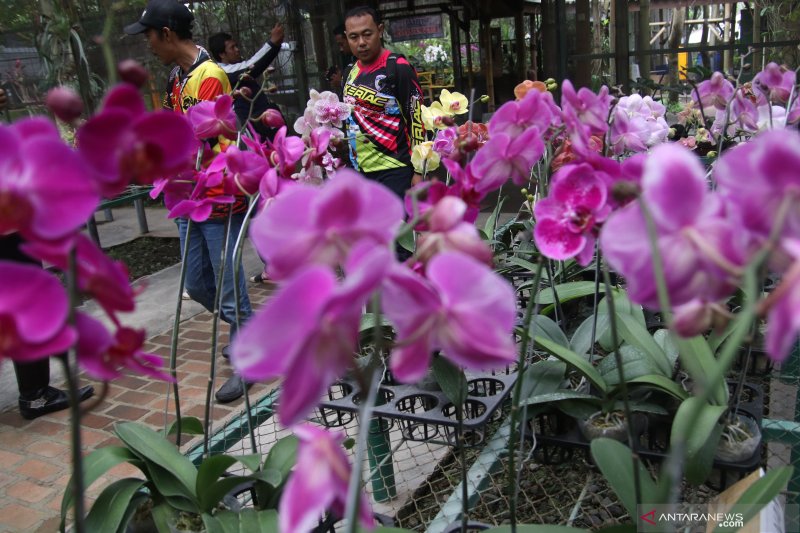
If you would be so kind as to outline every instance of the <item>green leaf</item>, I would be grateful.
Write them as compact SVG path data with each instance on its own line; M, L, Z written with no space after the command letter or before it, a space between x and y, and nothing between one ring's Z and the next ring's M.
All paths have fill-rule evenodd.
M177 447L168 441L160 434L146 426L131 422L117 423L115 433L130 450L148 463L154 463L163 469L176 479L185 489L185 495L192 495L196 484L197 470L188 458L181 454Z
M685 400L689 395L680 385L668 378L660 375L653 374L642 376L628 380L629 384L634 385L641 385L650 387L661 391L667 393L680 400Z
M454 405L458 407L463 405L467 395L467 380L462 370L443 357L439 356L433 358L432 367L434 376L442 391Z
M372 330L375 326L375 322L376 322L374 313L363 313L360 320L359 333L361 333ZM381 327L391 328L391 324L386 317L382 315L381 318Z
M286 478L294 465L296 461L298 443L298 439L293 435L289 435L278 440L271 448L263 464L263 470L274 469L281 473L282 478Z
M793 466L786 466L771 470L745 490L731 509L724 511L728 514L742 513L745 526L751 520L785 488L790 481L793 471ZM714 529L714 533L733 532L740 529L731 527L725 528L719 526Z
M591 451L593 459L616 494L631 516L638 516L637 509L637 500L635 490L634 474L631 448L616 440L605 438L596 438L591 441ZM641 492L640 497L655 493L655 484L646 469L639 462L638 467Z
M531 317L531 323L528 331L538 337L543 337L566 348L569 348L569 342L566 336L559 326L550 318L544 315L535 315Z
M534 405L546 403L553 403L568 400L582 400L599 403L603 400L591 394L567 390L553 392L542 394L530 397L521 401L519 405Z
M98 497L87 516L85 525L88 531L99 532L116 532L125 528L124 518L130 516L135 508L130 509L134 501L141 502L142 498L136 498L137 491L144 486L145 480L130 478L125 478L112 483L105 488ZM144 495L144 500L148 497Z
M506 198L501 198L497 203L492 213L485 222L483 232L488 236L495 238L494 231L494 226L500 212L500 210Z
M523 259L515 256L511 256L506 259L506 263L524 268L527 272L534 273L539 269L537 264ZM542 275L542 279L546 279L546 274L543 270ZM529 284L532 285L532 282Z
M402 234L397 238L397 243L403 248L408 251L413 253L415 250L415 241L413 228L409 230Z
M666 329L658 329L653 335L653 339L665 354L669 363L671 369L674 369L678 358L678 353L679 351L677 346L673 341L671 332Z
M206 511L211 511L206 506L204 502L204 494L209 487L218 480L223 473L231 466L236 463L236 459L230 455L217 455L206 458L201 464L198 469L195 492L199 497L201 510Z
M617 326L621 336L627 343L637 348L650 357L654 364L656 365L655 370L664 376L671 377L673 373L673 367L671 367L667 356L645 327L638 323L631 315L623 313L617 313Z
M528 398L548 393L555 392L560 386L564 378L566 370L566 364L560 361L543 360L529 366L525 369L522 380L520 400L523 401Z
M619 348L620 356L622 362L625 381L647 375L659 373L659 368L650 357L637 348L633 346L625 344ZM610 386L614 386L620 384L617 362L614 353L605 356L598 364L596 368L606 383Z
M141 463L136 455L126 448L119 446L109 446L95 450L84 458L84 487L88 487L109 470L121 463L128 462L136 466L141 468ZM61 511L61 522L60 529L64 528L67 510L73 505L74 498L72 477L70 479L62 498Z
M596 369L581 356L567 348L542 337L536 336L535 340L537 344L547 351L568 364L573 366L599 389L604 393L607 392L608 386Z
M169 471L152 462L145 460L148 477L152 482L152 490L166 498L172 506L184 511L197 513L198 509L198 502L194 491L194 487L188 488L176 477Z
M596 315L597 323L595 329L595 342L608 331L609 325L609 320L607 314L597 314L589 317L583 321L573 334L570 344L572 350L581 355L587 354L591 350L592 328L594 321Z
M679 348L679 358L682 366L688 372L696 387L706 386L707 377L714 374L717 363L712 351L703 336L696 336L689 339L673 336L674 341ZM727 405L728 397L727 387L724 382L716 384L712 393L711 400L715 405Z
M174 521L177 511L171 507L168 503L165 502L155 505L151 511L154 523L158 532L161 533L172 533L172 529L169 525Z
M563 303L578 298L595 294L595 283L587 281L579 281L560 284L554 287L559 299ZM540 304L552 304L556 302L553 295L553 287L545 287L540 290L535 301ZM606 292L602 283L599 287L599 293Z
M209 513L216 507L219 502L234 489L244 484L249 481L249 477L237 476L230 476L228 477L223 477L212 483L204 487L202 491L198 492L200 503L200 507L201 511Z
M239 512L235 512L227 510L220 511L213 516L206 514L203 515L203 520L208 533L274 533L278 531L278 516L275 510L265 510L243 509Z
M185 416L181 418L181 432L185 435L200 435L204 434L204 431L202 423L198 418ZM171 435L177 432L177 419L169 425L166 435Z
M671 444L672 448L681 443L685 444L685 450L686 462L685 466L686 478L692 483L696 484L703 483L710 473L713 463L713 458L723 426L717 422L727 409L727 406L701 404L699 398L691 397L682 402L674 418L671 436Z

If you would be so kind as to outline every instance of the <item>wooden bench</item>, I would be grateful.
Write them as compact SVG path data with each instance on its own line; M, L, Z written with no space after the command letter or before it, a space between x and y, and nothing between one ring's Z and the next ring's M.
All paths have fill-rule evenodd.
M144 205L144 198L148 197L152 188L151 186L129 186L123 193L116 197L102 201L98 206L96 211L104 211L106 221L110 222L114 220L111 208L121 206L133 202L135 207L139 226L140 234L145 234L149 232ZM100 246L101 244L96 222L93 215L87 222L87 228L91 238Z

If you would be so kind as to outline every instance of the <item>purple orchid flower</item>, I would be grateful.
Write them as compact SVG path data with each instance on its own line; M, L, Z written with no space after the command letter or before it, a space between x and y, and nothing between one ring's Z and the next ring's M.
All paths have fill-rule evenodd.
M473 222L465 222L464 217L468 211L468 206L457 196L445 195L426 212L427 224L427 232L421 234L417 241L416 256L420 262L425 263L438 254L448 250L458 251L475 259L485 264L492 265L492 251L480 236Z
M645 162L642 180L642 198L650 211L656 228L657 242L664 268L665 279L672 305L677 306L698 298L708 301L720 300L732 291L745 259L743 234L724 214L723 205L718 196L709 193L704 176L705 172L698 159L688 150L675 144L665 144L655 148ZM611 266L626 277L630 300L652 309L659 308L652 257L645 218L639 202L632 202L612 213L605 222L600 235L601 248Z
M494 134L480 150L470 164L473 175L481 177L475 186L475 190L484 194L497 189L510 179L517 185L526 185L530 179L531 169L541 157L545 149L541 134L537 128L531 128L515 138L503 133Z
M292 136L287 136L287 129L284 125L276 134L271 144L274 151L272 153L273 162L282 176L289 178L295 173L297 164L301 159L305 151L305 144L300 137Z
M800 145L800 135L795 131L784 130L766 132L755 136L750 142L739 145L725 152L715 166L714 178L719 184L719 192L734 211L741 214L741 223L759 242L763 242L774 229L782 204L787 203L785 220L780 235L789 238L800 238Z
M245 325L237 336L232 346L231 360L238 373L247 380L259 381L282 376L284 380L278 411L279 421L286 426L294 424L309 414L330 385L350 367L356 347L362 308L370 295L379 285L392 259L388 248L376 247L369 241L362 241L352 251L345 267L347 276L342 283L338 283L334 272L327 266L313 265L306 267L285 283Z
M54 265L63 271L68 270L70 251L75 248L77 271L77 287L84 293L93 297L109 316L116 321L116 312L132 312L135 308L134 291L130 285L128 271L123 262L111 259L86 235L78 234L73 237L57 242L40 243L33 242L23 245L23 250L33 257Z
M734 94L734 87L732 83L725 79L724 75L720 72L714 72L709 80L706 80L697 85L696 91L692 92L693 101L698 102L704 109L709 114L713 109L724 110Z
M145 329L138 330L119 326L113 337L101 322L84 313L78 312L76 316L76 325L79 335L76 349L79 363L88 374L98 379L110 381L121 376L123 369L127 368L139 375L143 375L174 383L172 376L160 370L163 365L162 356L143 352L142 347L146 339Z
M769 102L786 104L793 88L796 82L796 75L794 71L781 66L771 61L761 72L756 75L753 81L753 88Z
M534 230L534 236L537 246L544 255L553 259L562 260L575 257L580 265L585 266L589 264L594 254L594 245L597 226L607 218L611 210L607 203L607 193L606 184L596 174L593 168L587 164L571 164L563 167L554 175L549 196L536 203L534 213L537 221Z
M561 120L561 112L553 100L552 94L548 92L542 92L534 90L527 93L521 100L507 102L498 108L489 122L488 129L490 136L500 133L504 133L512 137L516 137L522 134L527 130L534 127L544 134L546 138L551 127L559 124Z
M614 112L614 119L611 127L610 142L612 150L615 155L620 155L625 152L642 152L647 150L647 143L651 135L646 119L640 116L629 116L624 109L617 108Z
M392 373L399 381L409 383L420 379L428 369L433 351L441 350L443 356L460 366L476 370L494 369L508 364L515 359L515 349L511 334L516 314L513 290L509 283L492 271L489 267L473 258L458 252L447 251L437 255L427 264L426 279L404 266L396 265L392 268L383 285L383 306L387 317L395 326L397 333L397 345L392 351L390 363Z
M604 133L608 128L607 121L611 100L608 87L603 86L597 94L586 88L580 88L576 93L573 86L569 80L565 80L562 84L562 109L565 121L569 123L574 128L576 124L580 124L589 129L587 137L593 134Z
M233 111L233 98L228 94L219 95L214 101L203 100L188 108L187 115L196 138L201 140L214 138L222 136L234 141L237 137L238 129L236 122L236 117Z
M455 144L458 137L457 127L450 127L442 130L438 130L432 146L433 150L438 153L444 158L456 158L458 151Z
M77 337L74 329L67 324L69 304L66 292L57 278L40 267L7 261L0 261L0 358L4 357L19 361L30 361L43 358L66 350L73 345Z
M231 195L241 193L251 196L258 191L260 182L264 174L270 167L268 162L261 154L251 151L243 151L234 146L230 146L224 151L217 155L206 170L209 175L218 173L223 184L223 188L226 193Z
M403 209L401 201L385 186L365 178L356 172L348 169L342 169L336 172L336 178L319 187L297 185L276 198L272 204L252 221L250 235L255 247L267 263L270 276L277 280L288 278L301 268L313 263L335 266L344 261L353 245L364 238L386 249L393 240L396 229L403 223Z
M181 115L164 111L146 113L142 99L137 88L129 84L120 84L111 90L107 95L101 112L89 119L78 131L76 136L79 152L91 166L102 195L106 197L116 196L132 183L144 185L153 183L154 179L174 176L193 166L193 159L198 146L188 121Z
M11 126L0 126L0 143L4 147L0 157L0 235L18 231L28 240L49 240L62 238L81 227L97 207L99 196L95 183L91 179L89 170L82 158L62 142L54 125L45 119L36 118L22 120Z
M782 239L781 245L782 251L793 260L788 269L783 274L781 282L762 303L763 310L767 310L767 327L765 345L768 355L774 360L780 362L786 359L795 343L800 332L800 285L800 240L793 238Z
M279 528L282 533L306 533L315 529L326 510L330 509L335 516L344 517L348 492L348 486L352 468L342 446L345 437L343 433L330 431L308 424L294 426L293 431L299 440L298 455L294 470L283 492L279 506ZM359 522L369 530L374 529L374 518L366 496L362 491L360 495L359 510Z

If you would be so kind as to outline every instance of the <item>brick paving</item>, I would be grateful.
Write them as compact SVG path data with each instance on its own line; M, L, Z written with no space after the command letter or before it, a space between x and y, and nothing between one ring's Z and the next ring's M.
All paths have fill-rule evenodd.
M32 421L23 420L15 407L0 413L0 532L52 532L58 529L61 498L71 474L69 421L68 410L51 414ZM115 423L125 421L139 421L159 430L164 427L167 384L145 377L128 375L111 383L105 400L82 419L82 445L85 454L100 447L119 443L112 431ZM178 352L178 373L182 413L202 419L210 361L211 315L205 312L181 322ZM135 467L126 464L117 466L87 489L87 504L91 504L105 485L118 478L142 476ZM157 332L147 341L146 350L162 356L167 364L171 341L171 328L164 332ZM222 324L218 347L216 388L232 375L232 368L221 355L220 350L227 343L228 333L227 325ZM224 422L240 413L245 403L242 399L227 405L213 404L214 428L220 428ZM269 293L269 286L250 286L249 294L254 306L262 303ZM270 385L256 384L250 389L251 401L271 389ZM81 383L93 383L98 394L102 385L81 375ZM174 420L174 403L170 400L168 421ZM186 451L194 444L193 440L181 447ZM65 384L52 383L61 388Z

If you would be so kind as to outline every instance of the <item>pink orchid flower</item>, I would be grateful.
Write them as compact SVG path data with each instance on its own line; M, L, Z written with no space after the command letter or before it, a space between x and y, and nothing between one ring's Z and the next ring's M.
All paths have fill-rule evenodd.
M428 231L420 235L417 242L416 255L419 261L425 263L438 254L448 250L459 251L485 264L492 265L492 251L479 235L474 223L465 221L463 217L467 214L468 206L461 199L455 196L445 195L427 213L428 224Z
M208 139L223 136L231 140L236 140L238 131L235 114L233 110L233 98L228 94L219 95L214 101L203 100L188 108L187 116L197 139Z
M413 187L405 196L404 205L408 216L412 218L418 217L419 221L415 226L415 231L425 231L429 229L427 213L446 196L452 196L460 199L466 203L467 209L462 218L465 222L474 223L479 214L480 204L479 199L469 204L463 196L470 197L462 194L464 192L459 183L449 186L435 179L429 182L423 182ZM460 169L457 163L452 162L456 168Z
M696 298L708 301L717 301L728 295L735 285L742 266L745 262L743 232L729 219L724 216L723 204L718 196L709 192L703 166L693 153L676 144L666 144L655 147L645 162L641 184L642 198L652 215L657 235L657 244L663 264L665 279L672 305L677 306ZM602 229L600 237L601 248L610 265L627 278L630 300L652 309L659 308L653 265L653 256L647 232L647 225L639 202L631 202L609 216Z
M130 184L146 185L161 177L171 177L192 166L197 144L188 121L181 115L164 111L147 113L139 91L135 86L124 83L113 88L107 95L101 111L90 119L78 130L76 137L78 148L82 156L91 166L102 195L106 197L116 196Z
M294 470L283 492L279 506L279 528L282 533L305 533L315 529L328 508L336 517L343 517L346 511L348 487L352 469L349 461L342 447L345 436L342 432L332 432L310 424L294 426L293 431L299 440L298 455ZM370 530L374 528L374 518L366 496L362 491L360 495L359 510L359 520L363 526Z
M763 303L763 309L767 310L767 328L765 344L768 355L774 360L780 362L786 359L797 339L800 328L800 239L792 238L781 241L782 251L794 260L783 274L781 282L769 295Z
M78 234L71 238L60 242L42 243L28 243L22 246L25 252L43 261L54 265L63 271L68 269L70 251L75 248L77 271L77 284L80 291L94 298L110 317L115 317L117 312L132 312L135 307L134 292L129 282L128 270L124 263L110 258L86 235Z
M77 346L77 354L80 365L91 376L106 381L110 381L121 376L123 369L129 369L139 375L143 375L174 383L172 376L160 370L163 365L162 356L143 352L142 347L146 339L145 329L138 330L119 326L113 337L101 322L79 311L76 315L76 325L79 335Z
M504 133L512 137L517 137L530 128L535 127L541 132L546 134L551 126L557 125L561 120L561 113L549 92L529 91L521 100L507 102L497 109L489 123L489 134Z
M30 361L47 357L64 351L73 345L77 337L74 329L67 324L69 304L66 292L57 278L40 267L7 261L0 261L0 358L8 358L18 361Z
M694 102L698 102L704 109L706 113L710 113L715 109L720 110L724 110L734 94L734 87L732 83L725 79L725 76L720 72L714 72L709 80L706 80L698 84L696 91L692 91L692 98Z
M763 242L773 230L783 203L788 202L786 215L781 233L783 237L800 238L800 142L800 135L796 131L784 130L767 132L757 135L749 142L726 151L715 166L714 178L719 184L719 192L734 209L742 214L742 224L758 241Z
M182 183L175 187L171 188L169 192L165 192L165 206L169 209L168 218L189 218L196 222L203 222L209 218L215 205L233 204L235 197L231 195L209 196L206 191L222 184L223 179L221 173L196 172L193 176L197 183L191 184ZM187 198L186 190L192 190Z
M48 240L61 238L81 227L97 207L99 197L95 183L89 177L90 171L81 157L62 142L54 125L45 119L24 119L11 126L0 126L0 143L3 147L0 157L0 235L18 231L28 240Z
M753 81L753 88L770 102L779 103L787 103L792 90L796 82L796 76L794 71L781 66L771 61L761 72L756 75Z
M347 275L343 282L338 283L334 272L328 267L316 265L306 267L280 287L267 303L250 318L233 341L231 352L231 362L242 377L251 381L260 381L278 377L284 378L277 416L284 426L293 425L308 415L332 383L350 367L356 347L362 308L370 294L378 287L392 259L388 248L375 247L368 241L363 241L353 250L345 268Z
M492 271L489 267L473 258L458 252L444 252L435 256L427 265L426 279L406 267L399 265L394 266L384 282L382 301L387 318L394 324L397 332L397 344L392 351L390 365L393 374L399 381L407 383L419 380L427 372L433 351L441 350L443 356L460 366L475 370L484 370L498 368L508 364L515 359L515 347L512 338L512 330L516 314L514 291L509 283Z
M217 155L207 170L208 174L219 173L226 193L231 195L244 193L251 196L258 191L260 182L264 174L270 167L268 162L262 155L252 151L243 151L235 146L229 146L225 151Z
M325 126L328 125L337 128L341 128L343 121L349 117L351 112L350 106L344 103L340 102L337 95L330 91L324 91L320 93L312 89L310 92L310 98L306 106L312 110L317 124Z
M282 127L277 132L271 144L273 151L271 155L272 163L278 168L281 175L288 178L296 171L297 164L301 159L305 151L305 144L301 138L294 136L287 136L287 127Z
M334 266L342 263L355 243L363 239L371 241L374 245L388 248L403 219L402 202L388 189L379 183L368 180L356 172L348 169L342 169L336 172L336 178L319 187L297 185L275 199L271 206L253 220L250 230L251 239L258 252L267 261L270 277L276 280L288 278L301 268L313 263Z
M605 220L610 212L610 208L607 204L607 192L605 183L596 175L594 170L589 164L571 164L563 167L554 175L549 196L536 203L534 210L536 221L534 236L537 246L544 255L553 259L560 260L576 257L579 264L585 266L589 264L594 254L594 246L597 226Z
M532 168L542 155L545 149L541 134L536 128L530 128L520 135L514 138L504 133L494 134L480 150L470 164L473 174L480 177L480 181L476 184L475 189L479 192L487 193L497 189L510 179L517 185L526 185L529 181Z
M603 133L608 129L607 122L611 100L608 87L603 86L597 95L588 88L580 88L576 93L573 86L569 80L565 80L562 84L562 96L561 105L565 121L573 125L580 124L589 130L588 135Z

